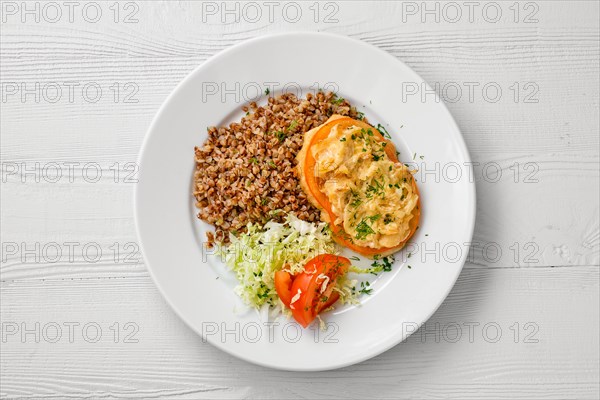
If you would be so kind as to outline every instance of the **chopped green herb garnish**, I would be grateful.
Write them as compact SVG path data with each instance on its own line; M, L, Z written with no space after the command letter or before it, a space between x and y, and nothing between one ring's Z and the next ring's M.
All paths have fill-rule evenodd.
M357 233L355 237L358 240L363 240L368 236L376 232L370 227L365 218L357 225L356 230Z
M271 90L267 87L265 90L265 95L269 95L270 91Z
M282 131L276 131L278 132L274 132L273 135L278 138L280 142L283 142L285 140L286 134Z
M361 282L361 290L358 291L358 293L369 295L372 293L373 289L369 288L370 284L368 281L366 282Z
M385 257L382 259L383 265L383 270L387 272L391 271L392 269L392 265L395 260L394 256L393 255L391 256Z
M293 120L290 125L287 129L288 133L291 129L292 131L298 124L299 123L295 120Z
M366 191L366 197L370 199L371 198L375 195L384 194L384 179L382 175L381 182L374 178L371 184L368 185Z
M334 104L339 105L345 101L346 100L342 97L338 97L337 95L334 95L334 100L332 100L332 104Z
M346 137L342 137L340 140L340 142L345 142L347 140Z
M362 205L362 200L358 197L354 197L352 201L350 202L350 206L357 208L361 203Z
M392 269L393 263L395 259L392 254L392 256L387 256L382 258L380 263L376 259L371 265L373 271L377 271L379 272L383 271L386 272L390 272Z
M391 136L383 125L379 124L378 124L376 129L381 133L384 138L391 139Z

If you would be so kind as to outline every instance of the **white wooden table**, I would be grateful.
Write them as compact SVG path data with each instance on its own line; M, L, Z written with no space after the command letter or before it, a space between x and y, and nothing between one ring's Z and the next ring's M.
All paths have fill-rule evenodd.
M237 3L205 2L4 2L1 6L1 148L2 168L1 215L1 398L77 398L164 397L187 398L483 398L599 398L599 2L427 2L273 2ZM206 59L229 46L255 36L289 30L317 30L345 34L378 46L404 61L440 92L461 128L474 162L478 206L472 254L450 296L424 328L390 351L359 365L323 373L290 373L258 367L236 359L206 344L174 315L153 285L137 248L132 209L136 157L151 118L176 84Z

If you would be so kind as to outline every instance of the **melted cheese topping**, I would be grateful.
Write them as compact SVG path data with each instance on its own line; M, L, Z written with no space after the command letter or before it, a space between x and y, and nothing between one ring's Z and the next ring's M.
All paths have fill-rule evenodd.
M328 137L312 146L311 150L316 162L315 175L322 181L321 190L328 198L332 206L332 210L336 217L335 224L343 224L344 230L358 246L375 248L394 247L406 239L410 232L409 222L413 216L413 211L418 203L418 195L414 189L412 174L404 164L392 162L384 151L385 142L379 142L373 136L373 131L354 126L344 129L338 129L339 124L332 128Z

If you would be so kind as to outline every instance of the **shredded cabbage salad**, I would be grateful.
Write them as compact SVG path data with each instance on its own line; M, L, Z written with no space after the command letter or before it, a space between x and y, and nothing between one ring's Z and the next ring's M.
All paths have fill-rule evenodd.
M239 295L246 304L259 309L266 305L277 308L282 306L275 288L274 279L275 272L284 269L294 274L302 272L307 261L320 254L339 254L338 248L333 239L327 223L322 222L315 224L301 220L292 214L287 214L283 223L269 221L262 227L255 224L248 224L246 233L236 235L230 234L230 244L226 247L221 247L219 252L227 266L235 273L240 284L235 288L235 292ZM340 294L340 302L357 303L356 296L352 288L356 284L356 280L352 280L344 276L338 282L336 289Z

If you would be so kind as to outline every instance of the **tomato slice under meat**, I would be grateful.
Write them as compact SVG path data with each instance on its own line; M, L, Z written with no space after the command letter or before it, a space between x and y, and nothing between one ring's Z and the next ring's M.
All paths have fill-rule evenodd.
M340 245L345 246L362 255L371 256L384 253L402 246L410 239L416 230L419 223L420 215L420 198L414 214L409 223L410 230L402 242L393 248L374 248L356 245L343 228L343 226L334 224L335 219L337 218L332 209L332 206L327 197L320 189L318 178L315 174L316 161L310 147L328 137L332 128L337 125L339 125L338 129L345 129L352 126L356 126L373 131L375 140L387 143L384 150L390 160L395 163L399 162L397 157L395 148L392 142L384 138L378 130L364 122L347 117L343 117L338 119L331 121L322 126L314 135L311 140L307 149L303 171L305 175L307 185L311 193L328 214L330 219L330 227L333 233L333 237ZM414 177L412 183L414 190L418 195L418 191Z

